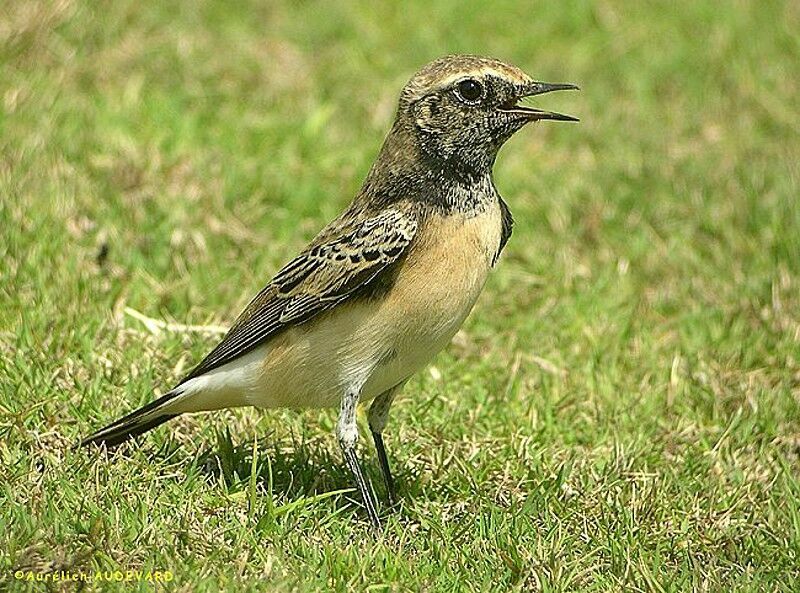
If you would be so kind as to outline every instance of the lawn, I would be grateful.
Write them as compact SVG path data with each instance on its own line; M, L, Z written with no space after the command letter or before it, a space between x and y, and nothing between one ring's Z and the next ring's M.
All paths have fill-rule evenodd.
M14 0L3 3L0 37L0 590L341 591L787 591L800 589L800 11L798 2L511 2L415 2L369 6L354 2L185 2ZM450 347L410 381L392 413L386 437L402 503L395 512L383 507L385 536L373 537L333 438L335 411L240 411L181 417L112 456L72 448L79 438L170 388L219 338L214 326L228 326L252 295L355 195L391 123L398 93L411 74L429 60L453 51L495 55L543 80L579 83L582 92L545 96L537 104L581 117L580 124L542 123L522 131L500 153L494 179L516 217L515 233L477 306ZM171 580L79 583L28 582L21 574L166 572ZM385 501L378 464L362 417L362 454L381 501Z

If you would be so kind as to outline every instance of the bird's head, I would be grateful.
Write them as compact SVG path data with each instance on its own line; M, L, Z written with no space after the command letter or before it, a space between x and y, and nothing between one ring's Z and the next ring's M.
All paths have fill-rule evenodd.
M480 175L491 171L498 149L516 132L528 123L541 120L579 121L574 117L518 104L521 99L553 91L579 88L572 84L538 82L516 67L494 59L468 55L451 55L433 61L417 72L405 86L400 97L396 123L414 136L425 157L470 175Z

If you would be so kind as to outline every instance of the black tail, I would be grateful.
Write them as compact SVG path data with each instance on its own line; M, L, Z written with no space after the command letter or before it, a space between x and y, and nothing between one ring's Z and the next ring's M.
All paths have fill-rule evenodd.
M109 448L114 447L132 438L150 430L179 415L178 413L170 413L163 408L168 408L167 404L171 402L182 393L182 389L175 389L154 401L134 411L82 440L81 446L105 444Z

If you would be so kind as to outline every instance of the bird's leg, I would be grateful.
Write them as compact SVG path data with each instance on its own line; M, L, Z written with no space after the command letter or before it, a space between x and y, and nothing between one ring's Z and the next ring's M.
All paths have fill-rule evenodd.
M375 529L380 530L381 526L377 511L377 505L374 493L362 470L361 464L358 459L355 446L358 438L358 430L356 422L356 408L359 398L360 389L350 389L342 397L340 414L337 426L337 435L343 454L347 466L351 472L361 496L371 523Z
M402 386L401 384L381 394L374 399L370 407L368 414L368 420L378 456L379 462L383 476L390 506L396 506L397 500L394 483L389 464L383 440L382 433L388 419L389 412L393 399Z

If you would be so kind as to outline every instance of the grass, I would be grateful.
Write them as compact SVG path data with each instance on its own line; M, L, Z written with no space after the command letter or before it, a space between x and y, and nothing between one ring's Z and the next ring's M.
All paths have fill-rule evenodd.
M169 590L380 591L796 591L800 571L800 55L798 3L777 1L592 3L428 2L367 7L354 2L141 3L20 0L6 3L0 27L0 566L0 589L151 590L149 581L54 585L14 579L14 571L171 571ZM500 154L495 179L517 218L514 236L475 310L451 347L409 383L390 420L387 442L400 487L402 508L386 515L386 537L372 539L334 442L332 412L240 411L180 418L114 459L71 449L79 437L169 388L217 339L198 332L153 332L124 312L127 306L149 317L190 324L227 324L271 275L344 206L359 186L390 124L398 91L412 72L430 59L452 51L498 55L544 80L577 82L582 93L547 97L541 105L581 116L580 125L540 125L519 133ZM381 497L379 469L366 437L362 453Z

